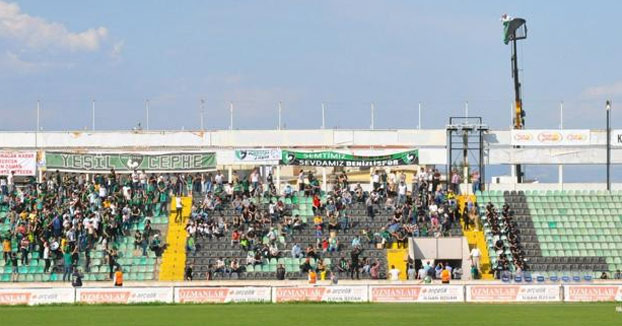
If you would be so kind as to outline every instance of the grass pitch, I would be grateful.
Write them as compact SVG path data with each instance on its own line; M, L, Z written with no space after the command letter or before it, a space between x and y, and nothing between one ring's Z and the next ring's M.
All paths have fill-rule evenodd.
M616 312L617 303L554 304L345 304L292 303L294 304L236 304L214 305L99 305L90 306L82 305L21 307L0 307L0 319L2 325L43 325L48 326L85 325L136 325L153 326L164 325L168 326L205 325L265 325L269 326L292 325L342 325L346 326L381 325L395 326L402 325L528 325L564 326L579 325L622 325L622 313Z

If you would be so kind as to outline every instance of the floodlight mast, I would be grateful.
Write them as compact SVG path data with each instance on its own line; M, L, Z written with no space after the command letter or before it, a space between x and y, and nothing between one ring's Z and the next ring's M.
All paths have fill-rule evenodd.
M525 126L525 117L526 115L522 105L521 86L519 78L519 73L517 53L517 41L523 39L527 39L527 31L526 20L521 18L513 18L505 14L502 16L502 20L504 27L504 43L507 44L511 42L511 46L512 52L511 57L512 71L512 75L514 83L515 96L514 117L513 129L523 129ZM523 175L521 165L516 164L517 182L520 183L523 181Z

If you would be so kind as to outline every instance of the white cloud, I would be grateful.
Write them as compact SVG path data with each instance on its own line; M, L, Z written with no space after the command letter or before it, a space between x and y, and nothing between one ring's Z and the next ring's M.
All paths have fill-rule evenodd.
M26 47L33 49L60 49L74 52L79 51L85 51L89 52L98 50L103 42L108 38L108 30L104 27L91 28L85 31L76 33L68 30L63 24L55 22L49 22L42 18L34 17L22 12L20 7L15 3L10 3L0 0L0 37L14 40Z
M622 95L622 81L619 81L612 84L607 85L603 85L591 87L588 88L583 91L583 95L589 97L598 97L609 96L614 97Z

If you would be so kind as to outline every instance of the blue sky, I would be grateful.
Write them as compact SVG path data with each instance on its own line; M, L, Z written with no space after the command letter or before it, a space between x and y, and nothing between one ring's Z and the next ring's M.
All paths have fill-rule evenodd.
M144 119L144 99L151 99L151 129L199 128L198 100L205 97L209 129L228 127L228 101L235 103L235 128L276 128L277 101L283 101L283 122L289 130L320 127L320 104L327 103L327 127L364 128L369 126L369 105L376 103L376 128L411 128L417 125L416 106L423 102L423 128L442 128L450 115L461 115L465 101L469 101L470 115L482 115L493 128L508 128L513 91L510 70L510 48L502 43L501 13L524 17L528 20L529 38L519 45L528 128L557 128L559 124L559 101L564 100L566 128L598 128L604 124L603 102L608 97L616 101L622 104L622 44L619 40L619 15L622 5L619 1L580 2L576 1L444 1L440 4L424 1L32 1L0 2L0 129L18 130L33 129L35 100L42 100L42 126L46 131L90 128L90 98L96 98L98 129L127 129Z

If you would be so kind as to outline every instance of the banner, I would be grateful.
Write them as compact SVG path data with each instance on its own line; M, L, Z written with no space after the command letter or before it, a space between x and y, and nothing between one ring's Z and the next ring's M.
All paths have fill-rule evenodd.
M28 305L51 304L70 303L74 303L75 296L73 288L36 288L34 289L0 289L0 305Z
M281 158L281 149L241 149L239 150L235 150L235 161L238 162L252 163L271 162L279 161Z
M320 152L299 152L283 150L280 165L310 166L345 167L378 167L389 166L412 165L418 164L419 155L418 150L414 150L387 155L379 156L362 156L328 151Z
M464 302L464 295L463 286L459 285L425 285L421 286L413 285L407 285L403 286L370 286L370 291L369 298L370 302L457 302Z
M622 130L611 130L611 140L610 145L613 147L621 147L622 145Z
M80 288L76 289L76 302L92 304L111 303L120 304L135 303L150 303L157 302L172 303L173 299L173 288L169 287L142 287L138 288L126 287L112 287L110 288Z
M119 172L130 172L134 170L144 170L148 172L179 172L183 171L194 172L207 171L215 168L216 164L215 153L175 153L153 154L129 153L87 153L89 154L75 153L46 152L45 156L46 166L47 170L73 171L84 172L108 172L113 168Z
M622 301L622 286L618 285L564 285L564 300L570 302L579 302L586 301L584 302L607 301Z
M217 303L240 302L270 302L271 298L271 287L214 287L208 288L202 287L195 287L193 288L175 288L175 303Z
M36 168L36 152L14 152L0 151L0 175L9 175L14 170L16 176L34 176Z
M558 285L519 285L510 284L506 285L466 285L466 302L542 302L561 301L560 288Z
M337 302L366 302L368 299L367 286L319 286L315 287L274 287L272 293L272 299L275 303L292 301Z
M587 145L591 145L590 130L511 130L511 145L516 146L566 146Z

